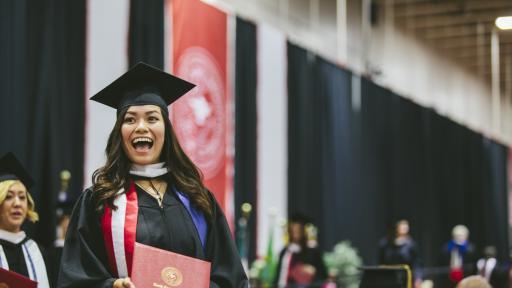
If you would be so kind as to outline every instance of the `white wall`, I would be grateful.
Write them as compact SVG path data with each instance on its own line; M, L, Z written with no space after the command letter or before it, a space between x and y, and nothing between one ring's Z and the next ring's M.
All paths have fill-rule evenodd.
M404 97L409 98L420 105L433 108L440 114L496 140L506 143L512 143L512 130L509 124L511 119L510 104L502 103L501 108L501 131L494 131L492 120L491 90L490 83L447 57L427 46L414 35L410 35L392 26L392 22L387 22L383 14L378 25L373 27L370 40L368 44L370 49L368 60L373 71L377 71L381 74L374 76L374 80L381 85L389 88Z
M86 59L86 91L84 100L86 104L84 172L84 187L90 187L92 173L105 163L104 151L109 133L115 124L116 111L110 108L88 99L126 71L127 65L127 46L129 7L129 0L88 0L87 5L87 36Z
M381 71L381 75L375 77L376 82L393 90L402 96L409 98L424 106L435 108L438 112L466 125L484 131L492 126L490 98L491 92L487 83L461 68L456 64L434 52L411 37L407 37L398 31L388 36L381 30L375 30L371 39L369 59L373 69Z
M257 187L258 191L257 232L257 255L265 255L269 238L270 227L275 227L272 232L274 253L278 253L282 246L283 230L278 227L281 221L287 218L288 147L287 136L288 122L287 104L288 106L286 71L287 67L286 42L283 33L268 25L258 25L257 32L257 119Z
M393 27L392 22L385 20L382 5L378 26L367 25L371 30L365 30L362 18L363 10L361 4L369 0L342 0L347 2L347 39L346 44L347 60L338 59L337 32L335 6L336 0L321 0L319 9L310 9L314 0L205 0L213 5L217 5L258 23L268 23L282 30L290 41L306 48L357 73L362 73L379 71L379 75L373 74L374 81L423 106L434 108L439 113L457 122L503 143L512 144L512 108L510 102L502 100L501 107L501 130L493 133L490 84L470 73L446 57L428 47L413 35L406 35ZM321 12L316 16L312 15L311 10ZM365 40L363 31L369 31Z

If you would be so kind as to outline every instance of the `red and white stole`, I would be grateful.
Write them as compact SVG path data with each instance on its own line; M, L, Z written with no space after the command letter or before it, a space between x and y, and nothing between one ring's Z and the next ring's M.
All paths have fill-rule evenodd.
M114 275L121 278L128 277L131 273L132 262L135 242L138 211L138 203L136 190L134 181L130 180L128 191L124 194L124 189L119 190L113 204L118 208L115 211L106 205L104 213L101 220L101 224L103 232L106 249L110 266Z

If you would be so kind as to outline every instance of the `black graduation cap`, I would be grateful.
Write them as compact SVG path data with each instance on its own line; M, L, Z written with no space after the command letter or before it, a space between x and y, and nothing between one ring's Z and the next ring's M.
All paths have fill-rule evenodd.
M34 181L30 175L27 171L15 156L14 154L9 152L3 156L0 160L0 181L13 180L20 180L25 186L28 190L34 185Z
M392 266L381 266L361 267L362 272L362 276L359 288L412 288L412 276L411 271L407 265L394 265Z
M168 113L167 106L195 87L195 85L182 79L167 73L157 68L141 62L140 62L95 95L90 98L90 99L111 107L117 109L117 113L128 106L151 105L156 105L162 108L163 113Z

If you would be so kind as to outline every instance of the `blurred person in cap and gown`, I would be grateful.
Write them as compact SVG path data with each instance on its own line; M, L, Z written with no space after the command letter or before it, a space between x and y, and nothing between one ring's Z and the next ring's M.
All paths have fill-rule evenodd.
M321 251L313 245L316 241L309 241L309 246L306 230L307 218L300 214L293 214L288 221L288 230L289 244L283 248L279 255L276 274L274 281L275 286L280 288L285 287L321 287L327 276L327 271L323 260Z
M22 225L26 219L32 222L38 221L39 217L35 210L35 203L28 191L35 183L29 174L15 156L11 153L8 153L0 159L0 267L4 269L12 271L27 277L38 283L38 288L43 288L50 287L46 265L43 256L42 250L35 241L29 238L22 229Z
M379 243L379 265L394 265L405 264L409 266L413 273L414 283L415 287L419 287L422 280L422 273L421 269L418 245L411 236L409 232L410 230L409 222L404 219L400 219L393 225L393 229L389 236L383 239Z
M493 287L508 287L508 275L510 267L509 263L504 263L497 259L497 252L495 246L485 246L483 253L484 257L480 259L476 262L477 274L481 276L487 280Z
M104 166L96 170L93 175L93 186L85 190L79 198L71 216L61 262L58 287L86 287L90 288L135 287L130 278L134 242L140 243L211 262L210 287L248 287L248 282L223 212L212 194L203 186L201 173L183 151L173 130L169 117L168 106L195 86L190 83L143 63L139 63L90 99L117 109L117 120L109 137L106 149L107 160ZM119 246L125 253L125 257L117 257L113 250Z
M445 246L444 250L445 258L449 266L449 279L452 284L455 284L461 281L464 277L475 273L475 257L474 246L469 240L469 229L463 225L456 225L452 230L452 238Z
M57 222L56 229L55 233L56 235L51 252L52 267L55 267L51 271L51 283L57 283L60 264L66 236L70 219L71 213L73 206L74 202L68 200L63 202L58 202L56 211L57 213Z
M56 229L56 236L53 247L52 252L53 267L57 267L57 269L52 269L53 272L51 277L53 283L57 283L58 275L58 267L60 267L60 263L68 227L72 210L74 203L70 198L68 191L71 175L68 170L62 170L60 174L61 185L60 190L58 194L58 199L56 213L57 222Z

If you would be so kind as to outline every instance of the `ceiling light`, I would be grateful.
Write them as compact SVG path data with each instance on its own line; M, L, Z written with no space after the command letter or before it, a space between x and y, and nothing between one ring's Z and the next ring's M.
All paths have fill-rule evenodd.
M512 16L507 16L505 17L498 17L495 22L495 24L499 29L503 30L507 30L512 29Z

